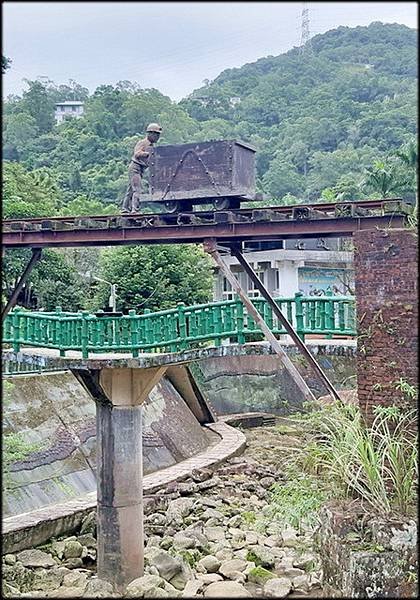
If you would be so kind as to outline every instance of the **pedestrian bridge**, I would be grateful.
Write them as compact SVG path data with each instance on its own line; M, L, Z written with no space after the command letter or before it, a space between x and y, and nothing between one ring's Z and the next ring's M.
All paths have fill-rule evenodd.
M142 315L131 309L126 316L99 312L92 314L86 311L76 313L64 312L58 307L55 312L32 312L17 308L5 318L3 330L3 344L10 345L15 353L26 347L41 349L58 350L60 357L71 356L86 359L92 355L98 359L100 354L125 354L135 358L141 355L180 353L200 354L205 349L233 344L241 345L251 342L259 342L265 337L240 300L231 300L191 306L180 304L172 310L153 312L146 309ZM332 338L336 336L354 337L356 333L354 296L307 296L297 293L293 298L276 298L276 303L302 340L309 336ZM287 334L264 299L255 298L252 302L274 334Z

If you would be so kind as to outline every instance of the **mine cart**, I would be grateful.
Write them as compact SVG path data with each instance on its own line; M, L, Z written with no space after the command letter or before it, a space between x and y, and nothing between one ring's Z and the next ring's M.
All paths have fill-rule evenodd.
M239 208L241 200L255 200L255 149L242 141L221 141L200 142L180 145L155 146L150 154L149 165L149 194L141 194L141 202L159 203L165 212L189 211L196 204L211 204L217 209Z

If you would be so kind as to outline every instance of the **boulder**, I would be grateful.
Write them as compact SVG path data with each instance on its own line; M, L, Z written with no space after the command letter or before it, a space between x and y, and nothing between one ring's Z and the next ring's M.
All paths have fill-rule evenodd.
M194 597L200 593L203 590L204 584L202 581L198 580L191 580L189 581L188 581L182 593L182 598L190 598Z
M95 538L91 533L86 533L88 534L83 534L79 536L78 537L78 541L84 546L88 548L96 548L97 546L97 542Z
M82 597L89 598L105 598L114 597L118 596L114 593L113 586L108 581L98 578L95 576L89 580L87 584L84 592Z
M83 548L82 544L76 540L66 540L65 542L63 555L65 559L75 558L79 558L82 556Z
M204 597L211 598L233 598L252 597L250 593L245 588L242 584L234 581L221 581L219 582L212 583L204 590Z
M288 579L283 577L281 578L276 578L268 580L264 585L263 591L265 596L269 597L278 598L283 598L287 596L290 592L292 588L291 581Z
M197 566L197 572L208 573L213 573L217 572L221 564L220 560L214 556L208 555L198 561Z
M256 583L259 585L263 586L268 580L276 578L274 574L268 570L260 566L253 568L249 570L248 575L248 581Z
M205 481L209 479L213 476L213 472L209 469L205 468L200 468L202 469L193 469L191 474L191 478L196 482L201 482Z
M183 590L186 584L189 580L193 579L193 573L190 566L182 561L182 569L175 576L171 578L169 582L172 586L178 590Z
M222 581L223 581L223 577L220 575L215 573L203 574L199 574L199 572L196 576L197 580L201 581L204 585L207 585L215 582Z
M166 512L166 521L169 522L173 521L177 522L181 521L190 514L194 504L194 499L181 497L176 499L169 502L168 508Z
M216 527L209 527L205 528L204 533L204 534L209 541L217 542L225 539L225 532L224 528L219 526L214 526Z
M169 581L176 575L182 571L183 564L180 558L175 558L165 551L160 549L158 549L156 553L155 553L150 557L148 559L150 566L154 566L158 571L160 576L167 581Z
M65 587L83 587L86 585L89 573L85 571L74 570L67 573L63 575L62 586Z
M82 567L83 567L83 562L81 558L77 557L73 558L69 558L62 564L69 569L78 569Z
M259 483L263 488L267 489L273 485L276 481L274 477L269 476L261 478L259 482Z
M258 566L261 566L268 569L274 567L275 563L275 559L272 553L266 548L262 546L250 546L247 556L247 560L253 562Z
M39 590L48 591L53 590L57 588L61 585L63 581L64 575L63 571L56 566L56 568L47 569L43 568L39 568L34 571L34 578L31 587L34 590Z
M303 574L305 575L300 575L292 579L292 584L293 590L297 592L301 592L305 593L309 592L310 586L310 580L308 574Z
M28 568L35 567L49 568L57 566L57 562L53 559L51 555L37 549L30 549L21 551L17 555L17 559L23 566Z
M50 592L47 592L46 597L49 598L79 598L84 597L85 586L79 587L63 587L63 586L59 588Z
M281 532L281 536L283 541L283 546L293 548L297 546L299 542L297 538L297 531L293 528L287 528Z
M17 559L15 555L13 554L7 554L3 556L3 560L6 565L13 565L15 564Z
M174 536L173 541L173 545L176 550L191 549L195 547L195 541L192 537L187 537L183 532L179 532Z
M132 581L127 587L125 593L125 597L132 597L143 598L146 594L149 598L150 591L156 588L163 588L164 581L161 577L154 575L145 575Z
M244 571L247 566L247 562L245 560L237 559L230 559L232 560L225 561L220 565L219 571L223 576L229 579L234 579L235 577L231 575L236 572L240 572Z

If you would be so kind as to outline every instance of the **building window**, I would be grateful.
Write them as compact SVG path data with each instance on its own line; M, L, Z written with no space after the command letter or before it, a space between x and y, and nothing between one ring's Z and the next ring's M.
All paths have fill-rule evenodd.
M248 291L247 293L249 298L257 298L261 297L260 291L257 288L254 282L249 278L248 279ZM264 286L265 284L265 271L259 270L260 271L254 271Z
M225 302L226 301L234 300L234 293L232 289L232 287L229 281L224 277L223 278L223 285L222 298Z
M64 112L65 111L65 107L63 106L60 107L61 112Z
M72 111L75 112L76 112L76 106L72 106Z

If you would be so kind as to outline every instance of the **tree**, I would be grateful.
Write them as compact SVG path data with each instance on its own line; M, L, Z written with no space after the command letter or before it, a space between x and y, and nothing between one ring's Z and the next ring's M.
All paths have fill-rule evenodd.
M401 186L403 182L398 175L395 166L395 164L385 160L378 160L374 162L372 167L366 169L364 178L361 184L361 187L379 194L384 198L388 197L397 191Z
M141 312L144 308L158 310L174 308L179 301L189 305L210 301L212 290L212 261L198 246L188 245L160 245L156 246L130 246L104 250L101 257L98 276L117 285L118 299L118 308L122 310L135 309ZM92 308L107 308L110 287L100 284Z
M40 133L47 133L51 131L54 125L54 102L49 95L45 86L40 81L32 81L25 79L29 89L23 93L23 96L21 104L23 111L29 114L35 119L36 125Z
M11 63L11 59L3 55L2 56L2 73L3 75L6 71L6 70L10 68Z
M412 139L395 152L395 156L401 161L403 165L407 168L409 176L412 176L414 180L415 202L414 215L417 216L418 206L418 196L417 192L418 180L418 150L417 145L414 139Z

